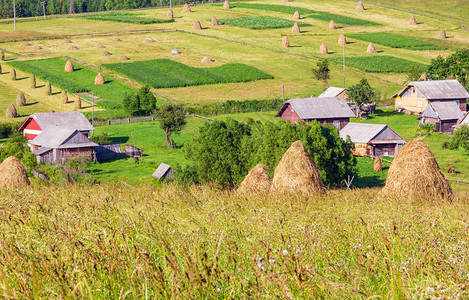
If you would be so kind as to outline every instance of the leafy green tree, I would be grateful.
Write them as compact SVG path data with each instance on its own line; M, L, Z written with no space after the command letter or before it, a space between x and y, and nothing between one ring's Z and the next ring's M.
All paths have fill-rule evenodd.
M15 132L14 134L10 136L0 149L0 162L11 156L15 156L23 163L29 172L37 165L36 157L32 152L31 154L30 148L26 145L27 141L25 137L19 132Z
M441 56L439 56L434 59L432 59L431 63L428 68L426 73L428 78L434 80L442 80L447 78L448 74L448 67L446 63L446 59Z
M156 116L160 124L160 128L164 129L165 138L167 145L170 149L176 148L172 139L172 133L179 134L186 124L184 107L179 104L163 104L156 113Z
M375 100L378 96L378 92L376 89L372 88L368 82L365 78L362 78L358 84L353 85L348 88L348 97L353 101L354 101L357 107L358 108L363 104L367 104L370 103ZM359 109L356 110L358 117Z
M443 143L443 148L447 148L453 150L458 148L461 147L467 151L469 152L469 126L464 124L459 129L455 130L453 136L452 136L450 141L448 142Z
M125 94L124 97L123 104L124 108L129 114L134 115L143 115L141 114L147 115L151 114L156 108L156 100L155 96L151 92L149 86L145 86L141 88L136 94Z
M424 70L421 66L416 65L412 65L407 68L406 77L407 81L419 81L421 77Z
M440 80L452 78L458 79L458 80L465 88L469 90L469 49L456 50L457 51L446 58L446 59L440 56L432 60L430 66L428 67L427 74L428 77L433 80Z
M327 87L329 87L328 82L329 77L330 79L330 72L329 63L327 59L320 61L317 64L317 68L313 69L313 74L316 79L324 81L326 83Z

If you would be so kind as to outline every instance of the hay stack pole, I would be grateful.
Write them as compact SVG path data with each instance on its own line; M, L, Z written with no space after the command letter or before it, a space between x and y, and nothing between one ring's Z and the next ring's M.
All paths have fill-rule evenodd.
M323 42L320 46L319 53L322 54L328 54L328 52L326 44Z
M438 36L439 39L446 39L447 37L444 29L441 29Z
M301 33L300 28L298 22L295 22L292 28L292 33Z
M244 194L257 193L267 193L271 186L272 182L266 170L264 165L259 164L252 168L237 189L238 193Z
M61 95L61 99L63 104L67 104L68 102L68 96L66 91L62 91Z
M224 2L223 9L230 9L230 5L228 0L225 0Z
M184 4L182 11L182 13L190 13L192 12L190 7L187 2L186 4Z
M329 29L337 29L337 28L336 24L334 20L330 20Z
M346 38L344 34L342 33L339 38L338 43L338 44L342 46L347 44Z
M355 9L355 10L360 11L364 11L365 9L364 4L363 6L363 1L360 0L357 4L356 8Z
M212 16L211 23L213 26L219 26L219 23L216 17L214 16Z
M18 116L17 111L14 105L12 104L10 104L7 109L6 112L6 118L16 118Z
M172 19L174 18L174 14L172 9L170 8L167 13L167 17L168 19Z
M374 161L374 172L381 172L382 170L382 163L380 157L376 157Z
M0 186L5 187L17 187L31 184L30 183L25 166L21 163L19 159L13 156L11 156L6 159L0 164Z
M380 193L381 195L394 197L414 199L437 199L451 201L454 197L452 189L444 174L440 169L431 151L425 144L422 139L417 138L404 145L392 162L387 175L386 184Z
M293 20L300 20L301 19L300 15L301 14L297 11L296 10L293 16Z
M82 108L82 104L81 99L79 96L77 96L75 102L75 109L78 110Z
M69 60L67 60L65 67L65 72L74 72L74 67L73 63Z
M101 85L105 84L105 82L104 77L100 74L102 73L98 73L98 74L95 78L95 85Z
M418 25L417 21L416 20L414 15L412 15L408 23L410 25Z
M193 25L193 30L201 30L202 28L200 22L201 21L195 21Z
M285 47L286 48L290 47L289 40L288 36L283 36L282 41L282 47Z
M18 107L22 107L26 106L26 101L25 97L23 93L20 93L17 95L16 104Z
M370 42L367 48L366 52L369 53L377 53L375 48L373 44L373 43Z
M301 141L295 141L283 155L278 165L275 170L271 188L271 192L298 192L309 193L313 192L321 194L325 192L324 186L318 168L305 148Z

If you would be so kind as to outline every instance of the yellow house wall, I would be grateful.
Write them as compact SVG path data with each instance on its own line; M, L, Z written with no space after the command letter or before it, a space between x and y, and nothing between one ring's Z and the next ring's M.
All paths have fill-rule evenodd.
M404 96L395 98L395 109L401 108L415 112L423 112L427 106L429 102L426 98L421 98L417 97L417 93L412 93L410 97L406 97ZM397 100L401 100L401 105L397 105ZM419 107L418 102L421 101L421 107Z

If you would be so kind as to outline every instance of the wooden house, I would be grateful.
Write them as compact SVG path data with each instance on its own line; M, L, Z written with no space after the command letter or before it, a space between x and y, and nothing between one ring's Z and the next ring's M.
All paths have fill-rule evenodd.
M60 163L65 164L72 158L78 156L86 157L89 161L93 161L96 159L94 147L99 146L90 140L89 138L77 130L64 127L57 127L55 128L49 128L41 133L31 141L29 143L33 151L32 151L36 156L38 163L42 162L47 163Z
M27 137L29 141L34 140L40 133L49 129L50 128L64 127L77 130L84 135L88 137L94 129L86 117L81 112L75 111L68 112L60 112L40 113L36 113L28 117L18 130L23 131L23 135Z
M456 124L463 118L465 114L460 109L456 102L452 101L448 102L433 102L429 103L425 110L424 110L420 119L420 123L429 123L435 125L435 131L439 132L448 133L452 133Z
M395 102L395 109L407 111L411 113L422 113L426 108L429 103L438 102L454 102L459 106L461 111L466 111L466 105L469 98L469 94L463 86L455 78L450 80L420 81L413 81L397 93L392 96Z
M162 179L168 179L173 178L173 169L168 165L162 162L152 175L154 177L159 180Z
M344 88L332 87L328 87L322 94L318 96L318 98L331 97L337 97L346 100L348 99L347 90Z
M275 117L280 117L284 120L289 120L294 124L299 120L305 122L309 122L316 120L321 123L324 123L335 126L339 130L343 128L349 122L350 118L355 117L352 111L348 105L343 99L336 97L323 97L319 98L301 98L291 99L285 102Z
M349 123L339 132L341 138L345 140L349 137L356 147L352 150L353 154L359 156L387 156L394 157L406 142L406 141L395 132L391 128L384 124L351 123Z

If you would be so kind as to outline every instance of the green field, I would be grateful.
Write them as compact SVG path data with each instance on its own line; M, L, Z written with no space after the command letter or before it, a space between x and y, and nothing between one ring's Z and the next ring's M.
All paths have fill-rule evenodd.
M258 16L254 17L246 17L234 18L220 19L218 20L220 24L240 27L244 27L253 29L257 30L264 29L270 29L285 28L292 27L295 22L290 20L275 17L267 16ZM310 24L302 22L298 22L300 26L304 27L305 26L311 26Z
M119 12L115 12L111 13L104 13L92 15L86 15L81 17L81 18L89 20L108 21L124 23L145 24L167 23L174 22L174 19L168 19L170 20L165 19L145 18L139 16L135 14Z
M377 32L375 33L367 33L353 34L349 34L348 37L365 41L393 48L399 48L413 50L435 50L439 48L431 43L419 40L414 38L386 32Z
M327 12L316 11L312 15L308 15L308 18L312 18L320 20L327 22L330 22L330 20L334 20L336 24L344 26L380 26L381 24L375 22L362 19L354 18L336 14Z
M386 55L378 56L374 54L371 54L367 56L357 57L346 57L345 62L347 66L356 68L363 71L373 73L405 73L412 66L420 67L422 70L426 70L427 65L422 64L404 59ZM339 63L343 61L339 58L334 58L333 61Z
M315 11L314 10L301 7L287 6L283 5L265 4L253 3L237 2L233 2L235 3L230 3L230 7L235 8L254 9L267 11L278 12L292 15L297 11L302 15L307 15L315 13ZM214 4L217 6L222 6L219 4Z

